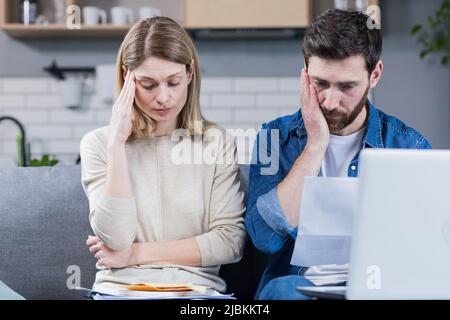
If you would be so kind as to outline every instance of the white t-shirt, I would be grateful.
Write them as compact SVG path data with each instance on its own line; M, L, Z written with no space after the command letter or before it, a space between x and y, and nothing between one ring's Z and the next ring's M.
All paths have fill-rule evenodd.
M324 177L348 177L348 169L351 162L360 149L364 136L365 130L361 128L361 130L353 134L346 136L341 136L331 135L330 139L330 143L328 147L321 166L321 175ZM323 265L310 267L303 276L318 286L342 283L347 281L348 273L348 264L342 265Z

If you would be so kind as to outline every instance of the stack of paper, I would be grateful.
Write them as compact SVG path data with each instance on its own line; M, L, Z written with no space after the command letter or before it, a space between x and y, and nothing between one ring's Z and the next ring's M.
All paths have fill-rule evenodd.
M145 300L178 299L193 299L197 300L212 299L235 299L232 294L222 294L214 290L204 286L185 284L150 283L141 283L143 284L125 285L121 286L103 285L96 286L94 290L90 290L94 300Z

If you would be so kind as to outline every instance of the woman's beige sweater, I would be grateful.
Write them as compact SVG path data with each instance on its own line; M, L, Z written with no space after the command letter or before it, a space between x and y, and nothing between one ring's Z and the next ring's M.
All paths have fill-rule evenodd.
M109 247L114 250L122 250L130 247L132 242L152 242L178 240L194 237L197 242L201 255L201 266L193 267L178 265L141 265L118 269L99 268L94 286L106 284L129 284L150 282L177 283L189 283L208 286L222 292L226 290L226 285L218 275L220 265L238 261L242 257L245 239L243 193L240 189L236 150L236 146L233 139L226 135L224 130L217 126L209 130L202 136L191 137L184 133L161 137L145 138L126 143L125 147L134 198L117 198L104 195L107 169L107 144L109 132L109 125L87 133L82 139L80 147L82 175L81 179L84 190L89 200L90 213L89 217L91 226L95 234Z

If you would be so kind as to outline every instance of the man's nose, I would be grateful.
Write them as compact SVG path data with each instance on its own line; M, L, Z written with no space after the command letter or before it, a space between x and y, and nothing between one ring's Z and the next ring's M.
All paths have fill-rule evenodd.
M337 90L331 89L329 89L322 93L324 94L323 95L324 99L322 103L321 104L326 110L331 111L338 108L340 101L340 94Z

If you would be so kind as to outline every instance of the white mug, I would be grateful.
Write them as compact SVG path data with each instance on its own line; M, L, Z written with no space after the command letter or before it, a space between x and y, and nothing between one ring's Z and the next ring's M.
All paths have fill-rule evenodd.
M112 24L116 24L123 25L130 24L134 23L134 15L132 9L125 7L116 6L111 9Z
M368 0L356 0L355 6L356 4L356 10L359 11L366 11L368 6Z
M346 10L348 9L348 5L347 0L337 0L333 1L335 2L335 8L337 9Z
M157 16L161 16L161 10L159 9L148 6L144 7L141 7L139 10L139 17L141 20L154 17Z
M101 24L106 24L107 22L106 11L102 9L96 7L90 6L85 6L87 7L83 7L83 16L84 24L89 25L98 25L100 21Z

